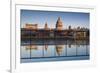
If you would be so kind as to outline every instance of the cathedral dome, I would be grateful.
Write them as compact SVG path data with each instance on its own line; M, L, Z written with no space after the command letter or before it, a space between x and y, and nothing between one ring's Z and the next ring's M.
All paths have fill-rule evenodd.
M58 30L62 30L63 26L62 22L60 17L58 17L58 19L56 23L56 29Z

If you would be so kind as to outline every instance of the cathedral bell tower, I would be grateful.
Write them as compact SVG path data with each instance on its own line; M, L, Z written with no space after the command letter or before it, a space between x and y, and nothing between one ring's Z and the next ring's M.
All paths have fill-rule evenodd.
M44 28L45 30L49 30L47 22L46 21Z

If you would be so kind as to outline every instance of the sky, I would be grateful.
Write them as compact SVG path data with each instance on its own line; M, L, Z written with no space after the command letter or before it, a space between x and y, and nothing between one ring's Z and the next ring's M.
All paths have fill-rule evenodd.
M39 11L35 10L21 10L21 14L20 12L21 16L20 15L21 20L21 27L25 26L26 23L37 24L38 24L38 28L44 28L45 23L47 22L49 28L55 28L58 17L60 17L62 21L63 25L63 28L66 28L64 29L69 28L67 27L71 25L73 29L74 28L75 28L79 26L82 27L89 28L90 14L89 13L75 12L65 12L51 11L41 11L37 10Z

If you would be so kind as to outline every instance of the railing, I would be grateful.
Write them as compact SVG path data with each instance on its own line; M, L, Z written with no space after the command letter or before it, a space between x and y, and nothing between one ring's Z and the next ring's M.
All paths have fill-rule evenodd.
M44 45L42 44L42 46L43 48L41 48L42 49L42 51L41 50L42 53L40 57L33 57L33 55L32 54L35 54L33 53L34 48L31 47L32 44L30 43L28 46L31 46L28 48L28 51L30 51L28 55L29 55L29 57L21 57L21 59L39 59L39 58L59 58L59 57L74 57L75 58L75 57L84 57L84 56L89 56L89 47L88 46L90 45L85 42L84 42L85 43L80 45L77 42L73 44L75 47L73 48L70 47L71 45L70 44L68 45L68 42L66 41L65 45L64 46L65 46L65 48L62 47L59 49L59 48L57 48L58 45L56 43L53 48L54 48L54 51L51 52L53 53L53 56L45 56L45 53L44 52L51 48L48 48L49 46L53 46L49 44L49 45L46 44L46 43ZM60 54L57 56L57 50L59 51L59 50L61 51L61 50L66 49L63 51L64 52L64 55L61 55ZM69 54L67 54L73 51L74 53L72 53L71 55ZM79 46L84 46L84 48L81 48ZM35 49L35 51L38 51L38 48L37 49ZM35 46L40 46L40 45L36 45L34 44ZM84 54L81 54L81 52L84 52ZM63 46L63 45L60 44L59 42L58 42L60 45ZM67 51L72 49L72 51ZM28 45L24 45L24 47ZM79 51L79 50L83 50L83 51ZM48 46L48 47L45 47L45 46ZM22 47L21 49L23 49ZM23 52L21 51L21 53ZM39 54L38 52L37 54ZM47 49L47 50L46 49ZM74 51L73 51L74 50ZM79 54L80 53L80 54Z

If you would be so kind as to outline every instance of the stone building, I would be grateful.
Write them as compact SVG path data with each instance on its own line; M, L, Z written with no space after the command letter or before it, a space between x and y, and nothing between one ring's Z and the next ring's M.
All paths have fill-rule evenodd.
M30 29L34 29L34 30L38 29L38 24L25 24L25 27L23 28Z
M77 29L70 28L72 27L70 26L67 28L69 29L63 29L63 25L62 21L60 17L58 17L55 28L52 29L48 27L48 26L47 22L45 23L44 28L38 28L38 24L26 24L24 28L21 28L21 38L24 39L29 39L27 38L31 39L29 38L36 39L36 38L39 39L37 38L44 39L42 38L47 39L56 39L54 38L61 39L68 38L75 39L73 38L77 39L75 38L82 39L86 38L85 39L88 37L89 37L89 29L84 29L82 28L81 30L79 26Z

